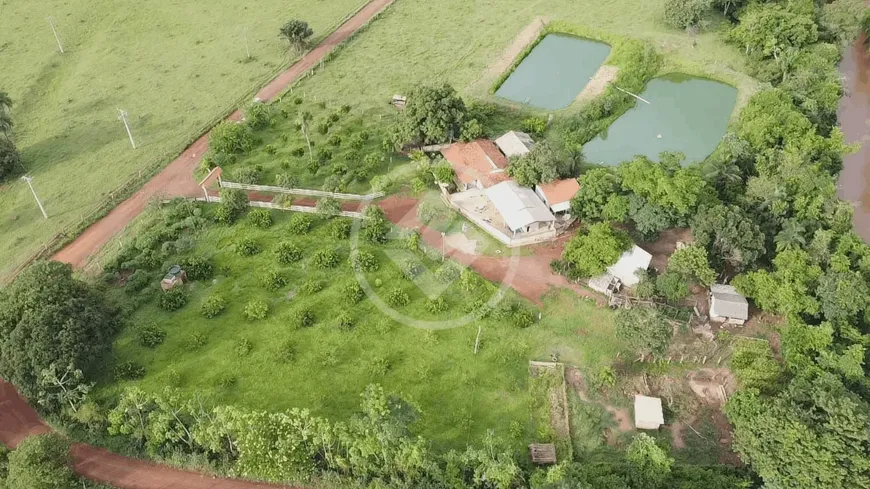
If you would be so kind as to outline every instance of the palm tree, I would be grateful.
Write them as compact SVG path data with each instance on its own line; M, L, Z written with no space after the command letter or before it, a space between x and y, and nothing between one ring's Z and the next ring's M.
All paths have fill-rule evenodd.
M742 173L739 167L731 161L717 158L709 161L701 168L702 176L708 183L716 185L739 183L742 179Z
M802 224L794 219L790 219L785 222L781 231L774 237L777 253L788 249L803 248L806 244L806 237L805 239L806 227Z

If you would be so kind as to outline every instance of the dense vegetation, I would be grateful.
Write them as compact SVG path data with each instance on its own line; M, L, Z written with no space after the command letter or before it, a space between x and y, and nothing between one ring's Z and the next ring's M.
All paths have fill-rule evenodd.
M10 452L0 446L0 489L109 489L108 486L98 485L74 475L70 467L70 442L58 434L45 434L27 438L14 450Z
M20 162L20 155L12 140L12 132L13 122L10 112L12 105L12 101L8 94L0 90L0 133L2 133L2 137L0 137L0 182L2 182L14 173L19 170Z

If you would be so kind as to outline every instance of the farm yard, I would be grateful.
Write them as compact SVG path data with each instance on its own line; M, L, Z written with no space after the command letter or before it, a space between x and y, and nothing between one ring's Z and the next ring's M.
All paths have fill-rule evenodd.
M319 38L363 3L359 0L299 1L264 1L251 6L229 1L212 2L205 6L158 0L148 0L118 11L112 2L64 2L41 0L34 2L2 2L0 20L0 84L14 101L15 132L24 163L51 218L43 221L26 185L16 181L4 183L0 192L0 277L4 277L58 231L80 220L98 202L142 169L146 176L171 161L215 119L227 114L296 56L275 33L291 14L306 18ZM116 108L127 110L137 149L131 148ZM65 52L58 54L47 16L54 18ZM246 32L252 57L248 60L245 45Z

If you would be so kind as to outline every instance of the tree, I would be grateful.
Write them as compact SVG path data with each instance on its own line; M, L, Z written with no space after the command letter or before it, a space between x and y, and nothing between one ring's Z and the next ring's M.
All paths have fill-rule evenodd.
M64 371L58 372L56 364L52 364L47 368L41 371L38 380L38 385L40 389L38 396L38 403L53 413L63 407L69 406L71 413L76 413L84 401L94 384L84 382L84 376L81 370L75 369L69 364Z
M870 288L867 277L856 271L846 271L828 270L820 278L815 293L819 300L822 312L827 320L851 323L855 323L862 314L870 310Z
M636 307L629 309L620 309L616 316L615 323L615 332L617 337L628 342L631 348L640 354L649 355L662 355L666 353L673 335L673 328L654 308L640 307Z
M211 132L209 138L209 149L215 153L232 154L246 152L253 148L255 143L253 133L248 125L230 121L223 121L214 127Z
M631 245L631 241L628 235L623 231L615 229L605 222L591 225L571 238L564 248L563 259L570 265L573 274L579 277L590 277L603 273L607 267L617 262L622 253L629 249Z
M634 437L626 452L626 459L630 466L629 474L636 488L653 489L665 487L665 483L669 478L674 460L668 456L667 452L656 444L654 439L644 432Z
M678 303L687 297L689 293L688 286L686 279L683 275L669 269L669 270L660 275L656 279L656 289L657 293L671 303Z
M685 218L693 213L698 206L708 198L712 193L697 168L680 168L678 163L668 165L666 161L669 157L676 161L683 158L681 154L675 154L662 153L662 163L655 163L642 155L620 165L618 169L623 189L631 192L662 208L678 218Z
M521 186L532 187L539 183L549 183L557 179L564 178L576 177L579 172L579 163L558 152L548 141L542 141L534 146L529 153L513 160L507 170L508 175L514 178Z
M10 138L13 125L12 119L9 113L13 104L12 100L5 91L0 90L0 133L2 131L6 139Z
M707 287L713 284L716 278L716 273L710 266L707 251L704 247L692 244L676 250L669 258L668 263L668 271L672 271L680 274L688 278L696 280L703 285Z
M782 365L774 358L774 353L769 343L765 341L752 339L740 342L735 349L731 361L731 367L734 371L738 379L745 388L751 388L765 390L771 389L781 377L784 372Z
M14 144L10 139L4 138L0 138L0 182L13 175L19 168L21 164L21 160L20 155Z
M702 17L712 6L712 0L666 0L664 6L664 19L667 24L678 29L685 29L697 26L700 22Z
M861 31L861 21L867 12L864 2L860 0L836 0L823 4L819 24L821 28L820 37L827 41L843 46L852 42Z
M313 30L309 26L307 22L298 19L294 19L285 23L279 30L279 37L285 40L293 47L298 50L301 50L307 46L310 38L313 34Z
M516 486L522 479L522 470L516 462L511 452L501 441L497 439L492 431L488 431L485 436L481 447L469 446L463 454L458 457L458 464L465 468L469 476L461 477L461 484L457 487L472 487L498 489L509 489Z
M743 270L751 266L762 257L765 250L764 244L765 237L758 225L753 222L739 207L721 205L701 206L691 224L692 232L697 244L707 249L713 258L722 260L737 270Z
M571 213L582 221L592 223L612 219L608 212L610 203L620 195L621 189L621 181L618 175L610 169L604 168L595 168L589 170L579 177L580 189L571 201Z
M316 208L319 213L332 217L340 214L342 210L341 202L334 198L330 197L324 197L317 201Z
M22 489L62 489L74 487L75 479L72 471L69 467L70 459L70 446L68 441L60 435L53 433L49 433L26 438L8 457L8 471L7 484L9 488Z
M818 29L813 17L813 9L811 0L790 2L787 6L777 3L762 3L751 6L741 15L739 25L730 32L728 37L730 41L743 47L747 55L756 59L777 58L788 48L799 48L814 43L818 38Z
M794 314L805 314L814 315L818 313L820 308L818 300L814 298L811 292L816 289L822 271L820 267L814 264L806 251L800 250L787 250L778 254L773 260L773 271L761 270L754 271L735 277L732 283L742 293L755 300L756 304L763 310L785 315Z
M467 108L465 103L452 86L445 84L437 86L418 85L409 92L407 104L403 112L403 127L402 134L410 144L435 144L458 139L467 115Z
M364 239L371 243L382 244L387 241L387 236L391 228L390 222L387 219L382 209L376 205L370 205L363 211L363 221L361 233Z
M93 286L73 278L70 265L52 261L36 263L28 268L9 286L0 292L0 376L14 383L26 397L35 397L38 393L38 375L53 364L68 365L84 370L102 357L111 345L111 339L118 326L116 311L107 304L102 296Z

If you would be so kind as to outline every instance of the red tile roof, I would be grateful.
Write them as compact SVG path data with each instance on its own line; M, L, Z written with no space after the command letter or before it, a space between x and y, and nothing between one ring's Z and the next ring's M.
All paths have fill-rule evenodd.
M440 151L444 157L453 167L458 179L463 183L471 183L479 179L485 188L508 179L505 170L509 164L507 159L492 141L480 139L467 143L455 143Z
M572 177L568 179L558 180L545 184L539 184L541 190L546 198L548 203L552 206L569 201L576 195L580 188L578 181Z

